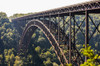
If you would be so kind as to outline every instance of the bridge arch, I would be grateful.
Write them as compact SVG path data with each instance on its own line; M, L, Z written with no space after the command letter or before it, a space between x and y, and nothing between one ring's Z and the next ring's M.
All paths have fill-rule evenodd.
M37 28L41 29L42 31L45 35L54 49L55 52L59 60L62 65L63 66L64 66L65 63L69 64L68 63L68 61L65 56L61 48L60 48L58 43L54 36L50 31L48 27L49 25L48 24L50 21L46 20L40 20L34 19L30 21L29 21L26 26L22 34L22 35L21 39L19 43L20 45L20 49L23 49L22 53L23 52L25 52L28 47L29 44L31 39L32 34L34 33ZM52 24L53 26L54 24L52 22L51 22Z

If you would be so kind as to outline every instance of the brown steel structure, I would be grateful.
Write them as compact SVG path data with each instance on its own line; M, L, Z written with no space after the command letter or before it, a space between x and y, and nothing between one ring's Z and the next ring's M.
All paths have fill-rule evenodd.
M60 8L58 8L54 9L41 12L26 16L18 18L12 20L17 26L17 24L20 25L20 24L17 23L27 24L24 29L22 35L21 39L19 43L20 45L20 49L24 49L19 51L22 52L26 51L32 35L35 31L38 28L42 30L45 35L48 39L50 43L54 49L56 54L58 57L59 61L60 61L62 66L67 63L67 64L70 63L77 65L81 65L79 64L84 62L84 61L76 47L76 39L75 37L79 30L80 30L81 34L84 36L85 48L87 43L88 44L90 40L93 36L93 34L97 31L98 31L100 36L100 30L98 28L100 25L100 21L96 26L95 23L91 17L90 18L89 14L99 14L100 12L100 1L98 0L94 0L96 1L92 1L78 4L64 7ZM89 35L89 18L95 27L95 29L91 35ZM82 20L79 26L76 19L76 15L80 15L84 16L83 22ZM64 52L63 50L64 48L60 45L63 45L67 48L65 49L69 52ZM84 31L81 27L84 23L85 25L85 29ZM87 58L88 57L85 57L85 62ZM66 18L70 19L66 21ZM75 28L76 25L78 29ZM68 33L64 32L67 31L68 31ZM67 27L65 26L66 24L67 26ZM62 23L62 27L61 25Z

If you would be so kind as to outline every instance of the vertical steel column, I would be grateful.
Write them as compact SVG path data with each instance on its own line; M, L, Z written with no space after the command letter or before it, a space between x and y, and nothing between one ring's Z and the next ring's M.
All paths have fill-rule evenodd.
M65 17L63 15L63 29L65 33Z
M63 37L64 42L65 40L65 17L63 15L63 34L64 32Z
M73 41L74 45L74 46L73 46L75 50L75 14L74 16L73 14L73 18L74 22L73 24L74 26L73 26L74 38L73 36L74 42Z
M51 13L49 16L49 22L50 20L49 25L49 30L52 31L50 30L51 24Z
M70 20L69 27L70 28L69 31L69 63L71 63L71 13L69 13Z
M88 38L89 30L89 24L88 15L88 11L86 9L85 14L85 19L86 17L85 26L85 49L87 46L87 44L89 44ZM87 57L85 55L85 63L87 61Z
M58 43L61 43L59 41L60 37L59 39L59 34L60 30L59 29L60 29L59 20L60 22L59 18L59 14L58 12Z
M44 19L45 19L43 14L43 21L44 23Z
M38 20L40 20L39 16L38 18L37 16Z

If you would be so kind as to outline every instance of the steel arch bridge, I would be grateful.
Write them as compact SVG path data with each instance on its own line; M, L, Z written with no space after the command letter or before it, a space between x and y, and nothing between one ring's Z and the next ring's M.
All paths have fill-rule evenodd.
M41 29L47 38L54 49L56 54L57 55L59 60L60 60L61 64L64 64L66 62L67 64L68 62L68 61L65 57L64 53L63 53L61 48L60 48L58 43L54 36L53 35L51 31L50 33L50 30L48 28L48 24L44 24L47 23L48 23L50 22L46 20L42 21L34 19L30 21L29 22L25 28L24 32L23 32L20 44L22 44L20 45L25 44L25 46L23 45L23 49L27 48L30 41L31 37L37 28ZM55 27L55 26L51 21L52 25L52 26L49 27ZM52 29L52 31L55 31L55 29ZM46 27L46 25L47 25L47 26ZM24 51L25 51L25 50L24 49ZM65 62L64 61L65 59Z
M98 37L100 37L100 31L99 26L100 28L100 22L95 20L95 17L93 20L93 15L96 14L100 14L100 1L98 0L95 1L92 1L83 3L70 6L63 7L61 8L54 9L45 11L30 15L18 18L12 20L16 27L16 28L20 29L19 32L23 33L19 43L19 48L24 50L20 50L20 52L25 52L27 50L29 43L31 39L32 34L34 33L37 28L41 29L42 31L45 35L54 49L56 54L57 55L60 62L62 66L64 66L64 64L72 63L74 66L74 64L79 66L80 63L82 63L87 60L87 57L85 57L85 61L81 56L79 51L76 47L76 45L77 41L76 36L79 30L81 35L85 38L80 38L85 44L85 48L87 43L88 45L92 39L95 32L99 33L98 34ZM91 24L95 26L94 27L93 30L89 30ZM76 17L79 16L80 16L81 14L83 20L80 20ZM20 26L19 28L20 25L24 27L24 30L21 30ZM65 49L68 52L64 52ZM98 41L99 43L100 45L100 41ZM78 21L76 20L77 19L78 19ZM84 27L85 29L82 28ZM63 47L61 46L64 45ZM92 13L92 17L91 15Z

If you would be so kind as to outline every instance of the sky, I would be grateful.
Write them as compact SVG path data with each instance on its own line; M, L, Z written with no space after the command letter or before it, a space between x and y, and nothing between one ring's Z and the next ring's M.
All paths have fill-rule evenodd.
M9 16L11 16L16 13L27 13L34 12L32 13L37 12L38 12L47 10L60 7L66 6L79 3L87 1L91 1L89 0L0 0L0 12L4 12Z

